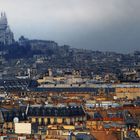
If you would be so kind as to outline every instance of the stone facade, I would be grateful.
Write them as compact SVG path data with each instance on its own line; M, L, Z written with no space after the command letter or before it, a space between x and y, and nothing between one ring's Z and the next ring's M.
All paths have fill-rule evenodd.
M1 13L0 20L0 44L5 45L9 45L13 44L14 40L14 36L11 30L10 31L10 26L9 28L7 18L5 13Z

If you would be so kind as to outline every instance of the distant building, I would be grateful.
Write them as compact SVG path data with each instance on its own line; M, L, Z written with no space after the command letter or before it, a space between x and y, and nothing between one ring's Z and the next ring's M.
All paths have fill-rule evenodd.
M7 18L5 13L1 13L0 20L0 44L7 45L9 45L13 43L14 41L14 36L11 30L10 31L10 26L9 28Z

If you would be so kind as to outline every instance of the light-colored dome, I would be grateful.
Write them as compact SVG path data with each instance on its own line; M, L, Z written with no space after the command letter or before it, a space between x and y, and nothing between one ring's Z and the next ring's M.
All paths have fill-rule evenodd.
M11 31L10 27L8 26L7 25L6 32L6 33L10 33Z

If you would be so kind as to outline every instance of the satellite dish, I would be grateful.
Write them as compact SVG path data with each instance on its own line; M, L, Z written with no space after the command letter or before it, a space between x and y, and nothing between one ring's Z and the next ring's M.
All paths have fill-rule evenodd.
M14 117L13 122L15 123L19 123L19 118L18 117Z

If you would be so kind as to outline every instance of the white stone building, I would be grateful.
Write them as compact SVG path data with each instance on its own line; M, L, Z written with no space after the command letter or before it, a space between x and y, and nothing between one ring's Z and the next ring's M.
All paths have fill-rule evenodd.
M9 28L7 18L5 13L1 13L0 18L0 44L7 45L9 45L13 43L14 41L14 36L11 30L10 31L10 26Z

